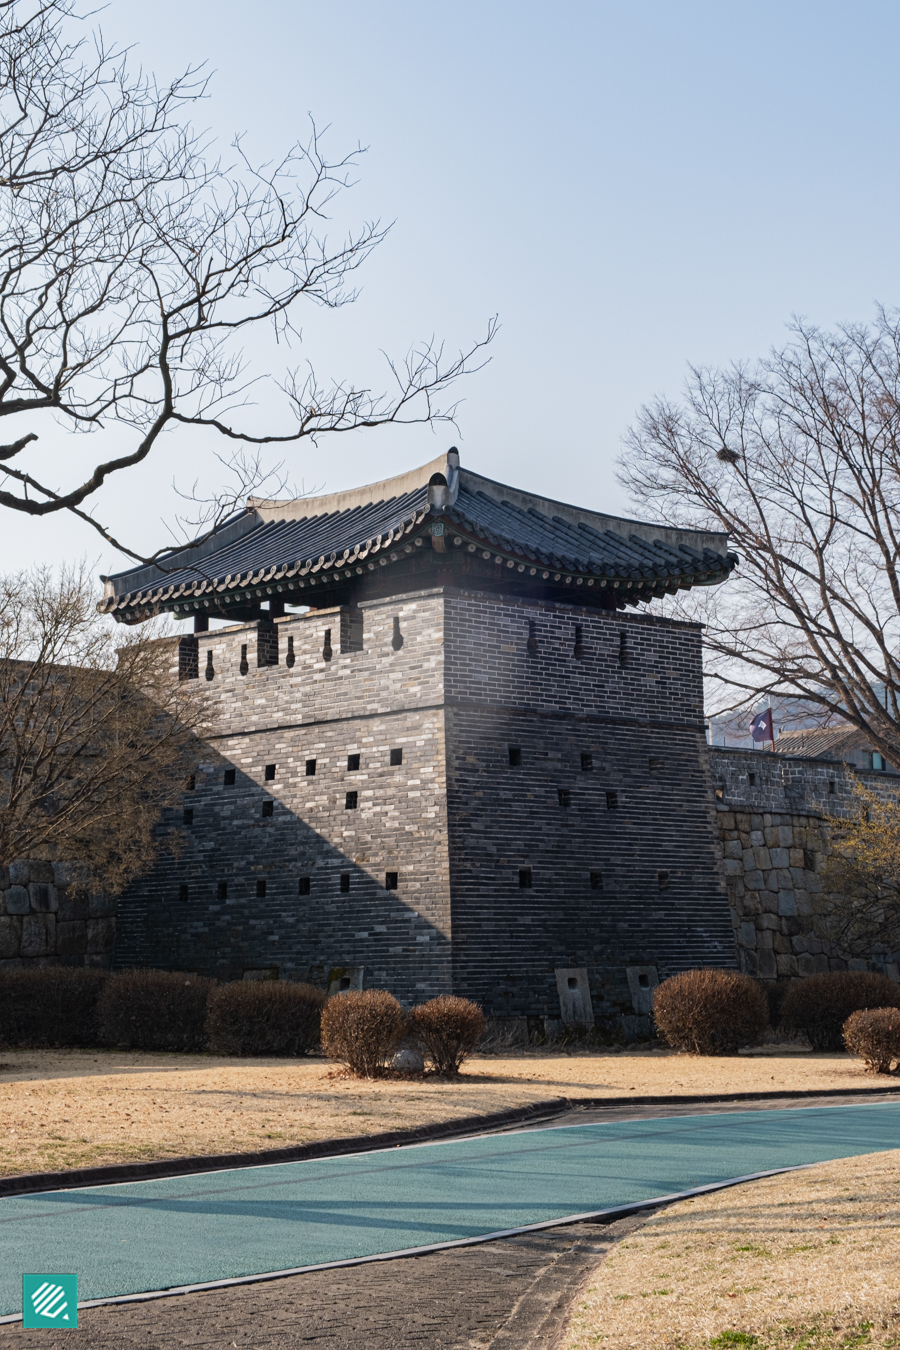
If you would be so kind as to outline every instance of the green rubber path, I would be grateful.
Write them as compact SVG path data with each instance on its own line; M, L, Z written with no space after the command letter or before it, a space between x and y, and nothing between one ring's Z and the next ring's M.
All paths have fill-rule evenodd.
M0 1199L0 1315L20 1312L22 1272L77 1272L79 1301L175 1287L397 1251L466 1238L642 1201L748 1174L900 1147L900 1103L728 1113L549 1128L340 1157Z

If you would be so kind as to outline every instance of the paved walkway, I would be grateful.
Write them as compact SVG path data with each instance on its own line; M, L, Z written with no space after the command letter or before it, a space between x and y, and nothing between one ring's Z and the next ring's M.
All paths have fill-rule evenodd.
M21 1309L21 1271L78 1271L80 1300L169 1288L417 1248L638 1202L745 1174L900 1147L900 1103L737 1112L582 1124L343 1157L0 1200L0 1311L11 1315Z

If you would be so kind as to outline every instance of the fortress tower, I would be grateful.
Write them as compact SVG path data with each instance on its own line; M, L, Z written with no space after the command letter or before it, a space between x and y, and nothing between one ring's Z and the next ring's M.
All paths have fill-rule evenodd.
M648 613L646 602L679 589L723 581L734 564L725 536L636 523L544 499L463 471L453 450L415 472L354 491L289 502L253 501L204 546L107 580L101 610L129 624L163 611L193 622L193 632L172 640L172 678L198 679L215 729L201 745L193 789L183 795L184 852L134 884L120 902L116 963L196 970L226 978L276 968L280 977L389 988L406 1004L449 991L477 999L493 1016L593 1018L638 1031L656 980L691 965L735 965L733 931L717 847L703 722L699 628ZM232 622L209 631L211 616Z

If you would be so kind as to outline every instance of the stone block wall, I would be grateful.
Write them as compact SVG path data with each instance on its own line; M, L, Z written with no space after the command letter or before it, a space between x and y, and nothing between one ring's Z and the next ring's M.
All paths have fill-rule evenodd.
M116 899L107 895L87 892L75 883L71 864L40 861L20 861L0 870L0 966L53 965L109 967L112 963L116 929Z
M836 950L816 932L815 900L822 890L822 864L830 848L829 827L823 812L840 816L853 796L848 766L838 761L716 748L709 753L717 813L717 825L740 966L744 971L770 981L848 968L881 970L900 980L897 954L881 952L865 960ZM853 769L853 773L875 791L900 790L900 775Z

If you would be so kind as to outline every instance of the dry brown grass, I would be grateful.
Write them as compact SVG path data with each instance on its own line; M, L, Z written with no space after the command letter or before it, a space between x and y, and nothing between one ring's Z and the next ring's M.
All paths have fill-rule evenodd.
M573 1312L562 1350L692 1350L752 1346L759 1350L848 1350L852 1347L895 1347L900 1343L900 1149L830 1163L682 1202L659 1214L613 1250L588 1283Z
M415 1126L462 1116L484 1114L560 1096L612 1097L824 1087L837 1091L879 1084L879 1080L846 1054L740 1056L705 1059L660 1052L550 1054L537 1050L503 1057L472 1057L457 1081L359 1081L334 1077L335 1065L325 1060L236 1059L138 1052L0 1050L0 1082L0 1174L150 1158L266 1148Z

